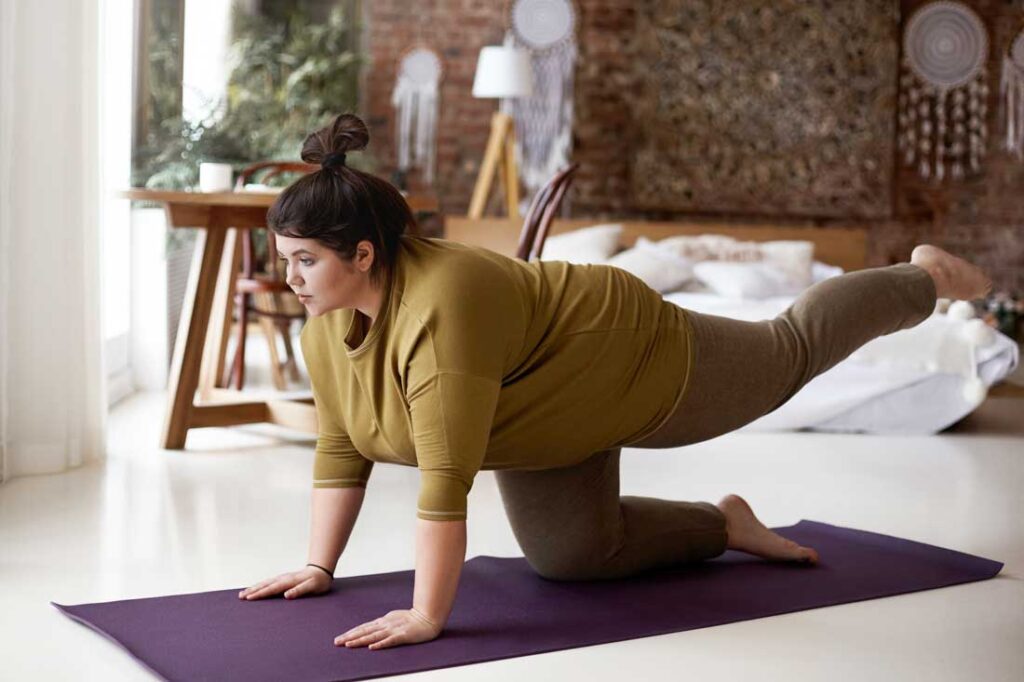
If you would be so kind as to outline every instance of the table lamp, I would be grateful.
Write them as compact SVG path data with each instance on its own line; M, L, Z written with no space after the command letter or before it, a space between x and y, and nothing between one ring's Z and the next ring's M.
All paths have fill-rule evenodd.
M469 218L482 218L496 170L500 175L500 180L504 188L506 209L510 216L519 217L519 180L515 152L515 127L511 116L499 110L493 114L490 135L483 160L473 193L468 213ZM530 96L533 91L532 67L529 52L507 44L502 46L485 46L480 51L472 92L473 96L479 98L506 98Z

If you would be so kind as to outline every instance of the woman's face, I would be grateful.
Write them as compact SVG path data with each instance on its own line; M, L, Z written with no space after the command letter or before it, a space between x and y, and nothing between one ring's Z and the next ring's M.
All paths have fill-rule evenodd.
M338 308L354 308L365 301L371 289L369 273L373 260L373 244L367 240L359 242L353 259L345 260L335 251L312 239L275 235L279 259L286 263L286 282L297 295L311 316L317 316Z

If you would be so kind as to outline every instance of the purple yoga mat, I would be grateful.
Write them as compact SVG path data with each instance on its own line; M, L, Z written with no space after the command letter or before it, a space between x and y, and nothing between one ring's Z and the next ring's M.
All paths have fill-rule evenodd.
M814 547L820 554L819 565L769 562L734 550L708 561L619 580L595 582L551 582L537 576L522 558L475 557L465 564L454 609L442 636L430 642L376 650L333 646L333 638L355 626L412 604L413 570L335 579L331 593L288 601L281 597L245 602L236 597L240 587L209 592L78 605L52 604L65 614L108 637L160 677L170 680L234 680L347 681L428 670L688 630L796 611L930 589L991 578L1000 572L1002 563L938 547L884 535L804 520L793 526L773 529L802 545Z

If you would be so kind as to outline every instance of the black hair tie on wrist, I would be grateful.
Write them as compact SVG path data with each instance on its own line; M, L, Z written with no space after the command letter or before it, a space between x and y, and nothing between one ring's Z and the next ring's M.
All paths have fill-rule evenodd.
M310 563L306 565L309 566L313 566L320 569L324 571L333 578L334 577L332 572L325 568L316 564Z
M343 152L335 152L327 155L322 162L322 168L327 169L339 166L345 166L346 154Z

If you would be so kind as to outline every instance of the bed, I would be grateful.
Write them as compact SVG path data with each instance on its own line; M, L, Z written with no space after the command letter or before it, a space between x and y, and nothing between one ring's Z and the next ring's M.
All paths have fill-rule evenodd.
M947 428L977 409L990 393L1022 398L1018 389L1003 390L999 385L1019 364L1019 346L1013 340L983 325L979 320L937 312L921 325L874 340L834 367L811 381L785 405L743 428L752 431L806 430L830 432L890 434L933 434ZM785 225L616 221L618 251L682 235L717 234L747 243L796 240L814 243L815 280L866 267L867 230L857 226L821 228L797 225ZM748 320L770 319L789 306L798 294L796 290L751 299L733 294L727 297L691 280L687 286L662 293L666 301L694 311ZM445 219L445 238L481 246L510 256L516 252L521 220L494 218L473 219L450 216ZM549 244L559 235L579 234L580 230L606 221L590 219L555 220L550 229ZM582 262L607 262L611 260L595 257Z

